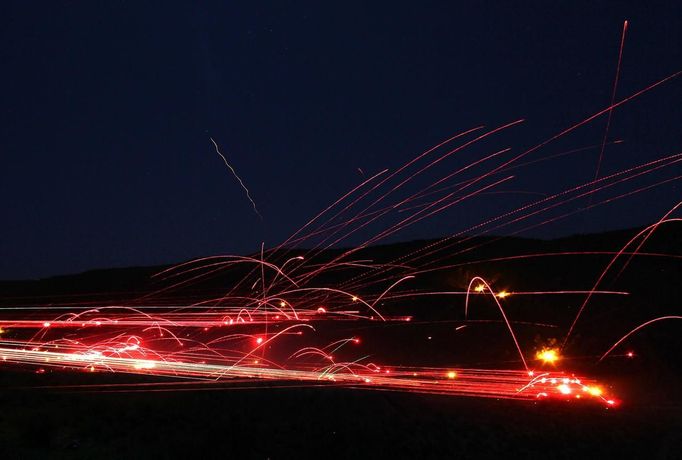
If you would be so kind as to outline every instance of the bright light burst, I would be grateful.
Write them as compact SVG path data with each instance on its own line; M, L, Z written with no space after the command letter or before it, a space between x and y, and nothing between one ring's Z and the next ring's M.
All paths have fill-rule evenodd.
M536 354L536 358L544 363L553 364L557 362L560 358L558 350L553 348L546 348L541 350Z

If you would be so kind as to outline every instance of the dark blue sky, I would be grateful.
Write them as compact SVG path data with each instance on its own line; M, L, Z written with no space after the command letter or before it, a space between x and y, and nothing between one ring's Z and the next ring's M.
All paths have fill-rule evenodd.
M630 20L618 93L621 98L682 68L682 9L677 1L663 2L518 2L445 2L401 7L392 2L370 6L345 2L274 3L248 2L3 2L1 9L2 106L0 140L0 279L39 277L100 267L157 264L217 253L245 253L281 241L316 212L361 180L357 167L368 173L398 166L431 145L459 131L480 124L492 126L523 117L528 120L487 145L523 150L608 105L623 20ZM606 148L604 174L682 150L682 78L678 78L615 111L609 137L624 139L623 144ZM682 196L678 183L531 234L543 237L640 225L662 214ZM598 152L592 151L527 171L514 189L544 194L591 180ZM406 231L394 239L430 237L454 232L507 209L516 202L494 197ZM544 149L542 155L601 142L605 118ZM208 136L214 137L248 186L264 218L260 222L241 189L214 152Z

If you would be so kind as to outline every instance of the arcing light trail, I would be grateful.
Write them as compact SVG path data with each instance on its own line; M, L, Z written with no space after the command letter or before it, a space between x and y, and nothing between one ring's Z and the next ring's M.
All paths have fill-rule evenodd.
M480 125L447 138L391 172L383 170L363 180L308 221L281 244L252 256L211 256L177 265L157 273L153 292L113 305L96 299L33 305L28 300L0 307L0 364L35 369L38 373L62 371L137 374L194 381L199 385L240 383L246 380L311 385L322 385L494 398L597 401L611 407L617 401L607 386L567 370L564 347L532 346L527 336L516 329L549 326L538 321L516 321L507 309L509 299L534 297L547 298L586 296L570 325L549 324L566 332L562 345L566 344L589 302L595 298L629 295L627 290L599 289L605 276L621 256L679 259L680 255L643 252L643 245L662 224L681 220L674 217L680 203L628 242L620 251L573 251L492 257L473 261L458 261L456 257L491 243L474 239L500 229L513 234L575 215L575 202L588 197L591 209L681 180L675 169L682 160L680 152L602 176L598 173L587 183L575 184L520 204L439 240L407 251L387 261L376 261L360 256L364 249L424 220L466 204L480 205L486 193L500 192L500 185L514 183L524 166L577 153L584 148L533 159L526 158L601 116L611 116L616 109L680 75L680 71L618 101L615 100L615 83L610 105L518 154L507 146L487 146L523 120L516 120L491 129ZM436 289L419 284L425 276L466 265L569 255L573 257L614 256L590 289L517 289L474 274L458 281L460 289ZM442 327L451 320L431 322L420 317L420 300L448 298L442 309L460 321L457 327L448 327L448 338L465 334L479 324L467 318L487 302L505 327L504 334L476 344L500 358L485 368L453 365L478 350L439 344L438 353L425 351L419 363L406 361L389 343L379 352L373 350L390 323L413 327ZM190 295L186 289L217 280L226 281L217 294L215 288ZM371 233L366 240L348 249L335 249L362 231ZM638 326L611 347L602 359L639 329L659 320L680 317L668 315ZM251 195L211 138L217 152L240 183L257 214ZM463 160L475 148L485 148L478 158ZM416 347L417 334L406 334L404 339ZM600 158L607 141L605 133L600 146ZM464 161L449 168L442 166L451 161ZM513 359L504 353L514 349ZM368 331L367 323L378 326ZM438 366L428 365L438 358Z

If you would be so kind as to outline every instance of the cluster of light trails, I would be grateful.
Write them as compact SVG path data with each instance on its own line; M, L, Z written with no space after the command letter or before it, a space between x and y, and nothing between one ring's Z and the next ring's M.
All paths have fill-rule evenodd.
M250 379L307 382L324 382L336 385L428 393L495 398L534 400L541 399L595 399L613 406L617 401L606 396L601 386L593 380L583 379L561 372L540 372L513 370L469 369L413 368L394 367L385 369L371 365L362 366L355 363L333 363L321 369L286 369L261 365L259 360L253 359L251 364L245 362L233 365L182 361L180 356L173 360L133 357L142 348L135 343L104 351L72 345L68 346L50 345L39 348L25 349L15 348L18 344L0 342L0 359L17 364L40 365L36 372L43 373L46 367L61 370L71 369L92 372L103 370L133 374L150 373L159 376L196 379L211 382L228 380ZM304 355L307 351L301 350L297 355Z
M151 375L208 384L216 382L273 381L495 398L599 401L610 407L618 402L605 385L560 368L574 332L588 304L596 298L628 295L628 291L603 289L605 277L625 268L634 256L679 259L680 255L644 251L644 245L659 228L682 220L675 217L682 204L676 204L657 221L637 234L620 251L572 251L509 255L473 260L457 260L499 240L488 235L502 232L511 236L679 181L682 153L675 153L604 175L599 172L605 145L622 145L623 141L606 142L613 111L681 75L679 71L616 101L615 82L611 103L543 141L516 152L510 147L488 145L503 133L524 123L518 119L493 127L475 126L445 139L394 170L384 170L371 175L321 211L279 245L250 256L221 255L197 259L168 268L153 276L155 290L117 304L96 300L3 303L0 309L0 364L47 371L76 371ZM380 357L389 363L374 363L373 351L358 352L362 340L358 335L344 336L348 325L422 324L418 307L408 314L394 314L395 309L442 297L460 300L460 324L452 334L467 326L474 303L486 302L495 308L508 339L505 345L517 356L511 362L501 349L499 362L485 368L451 366L457 359L438 367L392 365L390 361L401 362L402 356ZM422 221L493 194L519 193L508 189L528 165L550 160L555 161L589 150L599 151L599 162L593 180L543 194L523 193L527 200L440 239L388 256L388 260L377 261L365 257L366 249ZM420 279L434 273L446 273L459 267L552 257L611 257L591 288L519 290L496 288L491 281L473 273L455 289L420 288ZM505 302L518 296L548 298L563 296L577 297L579 306L570 324L548 325L566 333L550 348L536 347L517 337L514 320L505 309ZM539 151L602 116L608 116L607 129L599 144L537 156ZM217 295L190 297L186 290L217 279L227 280ZM633 329L602 355L602 360L637 330L662 320L681 318L671 315L649 320ZM259 213L249 192L211 139L217 151L245 190L255 212ZM338 249L361 234L370 236L346 249ZM549 326L526 321L524 325ZM588 206L575 206L588 200Z

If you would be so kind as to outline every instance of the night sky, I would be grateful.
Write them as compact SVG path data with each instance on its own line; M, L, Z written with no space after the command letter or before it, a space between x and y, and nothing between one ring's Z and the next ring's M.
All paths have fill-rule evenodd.
M539 2L519 7L518 2L448 2L400 7L394 1L372 6L348 3L222 2L3 2L0 8L2 101L0 127L0 279L34 278L106 267L161 264L217 253L247 253L282 241L315 213L364 179L358 168L368 174L398 166L430 146L462 130L482 124L494 126L524 117L526 121L461 159L469 162L493 148L511 147L518 153L609 105L623 21L630 20L618 92L619 99L682 69L682 7L679 2ZM606 148L602 174L682 151L682 76L615 110L608 138L625 141ZM403 232L392 240L434 237L455 232L530 198L592 180L599 151L595 149L522 171L513 189L525 193L491 196ZM681 197L680 181L527 234L546 237L635 226L650 222L672 207ZM605 117L536 153L536 158L600 142L606 121ZM258 219L243 191L215 152L209 138L214 138L251 191L264 220ZM659 176L663 179L682 173L678 165ZM369 235L359 235L347 244L356 244Z

